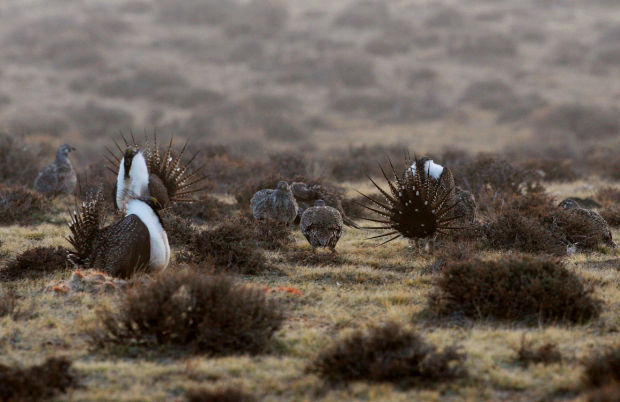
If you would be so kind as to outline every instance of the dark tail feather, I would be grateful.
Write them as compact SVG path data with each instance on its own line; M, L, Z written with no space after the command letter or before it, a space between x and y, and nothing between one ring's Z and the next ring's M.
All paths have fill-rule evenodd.
M84 261L90 256L93 239L100 229L105 218L105 213L104 198L102 189L98 189L94 194L90 194L87 201L83 202L79 208L73 211L71 218L71 223L68 225L71 233L67 239L74 249L69 258L71 263L76 264Z

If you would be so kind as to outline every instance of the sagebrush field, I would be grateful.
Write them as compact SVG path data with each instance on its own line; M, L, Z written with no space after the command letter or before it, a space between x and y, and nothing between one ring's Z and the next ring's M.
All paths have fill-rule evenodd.
M614 1L447 1L155 0L11 0L0 3L0 399L14 400L364 400L616 400L620 395L620 249L605 237L609 229L616 245L620 242L620 10ZM110 200L116 176L106 170L105 146L115 152L132 131L138 142L151 141L155 131L163 148L172 135L177 154L187 141L185 161L198 152L191 164L206 177L194 203L174 205L160 214L173 253L165 273L138 275L126 281L75 268L67 260L70 214L99 187L109 203L107 223L118 219ZM318 185L359 226L372 215L362 194L382 198L367 176L387 188L379 166L388 167L388 158L403 172L406 152L450 168L457 186L476 197L476 219L420 250L404 238L380 246L379 232L346 226L334 253L313 250L296 225L276 226L252 219L251 195L284 180ZM77 148L69 157L79 177L75 194L47 197L32 190L36 176L65 142ZM604 219L604 227L587 219L593 212L574 213L557 205L569 196Z

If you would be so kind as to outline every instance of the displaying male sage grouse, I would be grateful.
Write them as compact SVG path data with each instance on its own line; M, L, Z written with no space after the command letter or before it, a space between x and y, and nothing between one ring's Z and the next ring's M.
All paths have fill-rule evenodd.
M297 215L298 206L288 183L284 181L279 181L276 189L266 189L260 190L253 195L250 202L254 218L258 220L265 220L285 224L289 224L293 223Z
M608 224L600 214L593 210L582 208L578 202L573 199L569 198L562 201L559 206L574 219L570 219L578 230L572 229L568 240L577 245L583 247L593 247L601 243L607 244L612 247L616 246L612 238L612 234Z
M295 224L296 222L297 224L306 209L313 206L317 200L321 199L327 205L336 209L340 212L344 224L351 227L359 229L359 226L351 219L347 217L344 211L340 197L335 192L330 190L324 186L319 184L313 184L309 185L303 182L293 182L290 187L298 205L298 213Z
M455 192L452 174L449 169L436 164L428 158L411 160L408 156L405 163L408 167L400 176L390 161L393 179L389 179L382 166L381 171L389 187L387 191L380 187L373 179L368 177L383 196L385 200L377 200L363 194L362 195L372 202L372 206L362 205L366 208L378 214L380 218L362 218L382 225L363 228L367 229L386 230L391 231L370 238L377 238L393 236L381 244L389 243L399 237L403 237L413 240L433 238L437 233L445 233L449 230L459 229L459 227L452 226L452 222L463 217L452 212L458 204L455 198Z
M158 200L152 197L142 197L129 199L126 206L127 211L125 217L110 225L103 227L105 216L104 199L101 190L82 205L79 212L74 211L70 228L71 234L68 240L75 250L69 256L69 261L81 268L91 268L101 270L113 276L127 278L140 271L154 272L164 270L168 265L170 258L170 250L167 235L162 226L158 212L162 207Z
M301 218L300 225L301 231L313 248L313 252L319 247L327 247L334 253L336 245L342 235L343 227L343 220L339 211L332 207L326 206L324 201L319 199L315 202L315 206L307 208L304 212Z
M125 152L116 144L123 157L119 157L108 149L110 156L108 160L113 166L110 170L117 174L117 181L115 187L115 207L121 211L125 211L128 200L132 197L138 197L151 196L157 198L162 207L166 208L173 202L192 202L192 194L202 190L198 185L207 178L200 175L200 169L190 171L190 166L197 154L190 158L187 162L183 163L182 160L187 144L185 144L179 153L175 156L172 150L173 141L172 137L166 150L162 153L159 148L155 135L152 144L147 142L145 149L141 150L132 135L133 144L129 144L123 137L126 147Z
M66 144L62 144L58 149L54 163L47 166L41 171L35 180L34 185L34 189L39 192L47 195L72 194L77 183L77 177L74 169L68 157L69 152L76 150L75 148Z

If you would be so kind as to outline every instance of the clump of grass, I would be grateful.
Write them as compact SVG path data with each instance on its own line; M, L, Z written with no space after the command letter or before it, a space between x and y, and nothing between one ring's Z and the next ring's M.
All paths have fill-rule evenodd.
M620 227L620 207L616 206L610 206L606 208L601 210L600 214L607 223L611 226L616 228Z
M9 262L4 268L0 270L0 278L11 281L26 278L35 278L39 277L66 269L67 265L67 257L68 249L59 246L55 248L51 247L38 247L27 250L17 256L14 260Z
M0 318L9 315L14 318L17 306L17 298L15 294L11 291L7 291L0 294Z
M525 336L523 336L520 347L516 350L517 354L515 360L519 364L526 366L539 363L548 364L554 363L562 361L562 355L558 349L557 344L553 342L548 342L538 347L534 347L531 342L526 341Z
M583 382L583 386L590 388L601 387L610 384L620 382L620 345L607 348L606 350L598 352L585 361L585 368Z
M458 347L452 346L438 353L435 346L428 344L417 334L394 323L388 323L381 326L372 327L366 332L358 330L346 338L337 341L320 353L309 368L309 371L314 372L329 381L336 383L363 380L374 382L393 382L405 387L452 380L466 374L463 365L466 356L458 352Z
M263 291L236 283L228 277L204 275L190 271L163 274L146 283L129 290L115 309L105 308L98 312L98 326L90 330L89 334L93 342L98 345L109 343L155 345L171 345L188 348L193 352L211 355L256 354L266 351L272 341L274 333L280 328L284 317L281 307L275 300L268 299Z
M71 362L65 358L48 358L45 362L40 365L23 369L0 364L0 400L36 400L49 399L60 393L64 393L68 388L77 387L77 379L71 368Z
M539 322L562 322L581 323L598 317L601 311L601 301L594 298L578 276L565 268L560 261L548 257L512 256L498 261L467 260L449 262L442 270L428 301L430 309L440 316L459 313L474 319L491 319L517 321L532 324Z
M33 224L39 222L46 213L50 212L51 208L48 200L40 194L34 191L21 186L7 186L0 184L0 225L10 225L14 224L25 225Z
M241 388L236 386L221 386L213 388L207 388L193 389L185 393L185 399L189 402L252 402L257 400L254 396L247 393Z

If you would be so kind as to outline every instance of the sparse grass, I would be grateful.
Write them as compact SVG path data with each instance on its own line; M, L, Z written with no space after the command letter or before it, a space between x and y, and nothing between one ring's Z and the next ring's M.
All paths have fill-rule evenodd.
M214 388L198 388L188 391L185 395L186 400L189 402L252 402L256 400L255 397L243 391L240 387L228 386L222 386Z
M6 264L6 266L0 269L0 278L11 281L24 278L38 278L67 269L67 254L69 250L63 247L37 247L25 251L17 256L14 260Z
M550 342L534 347L532 342L526 340L525 335L522 339L520 347L516 351L517 353L515 361L522 365L527 367L531 364L541 363L546 364L557 363L562 361L562 355L558 349L557 344Z

